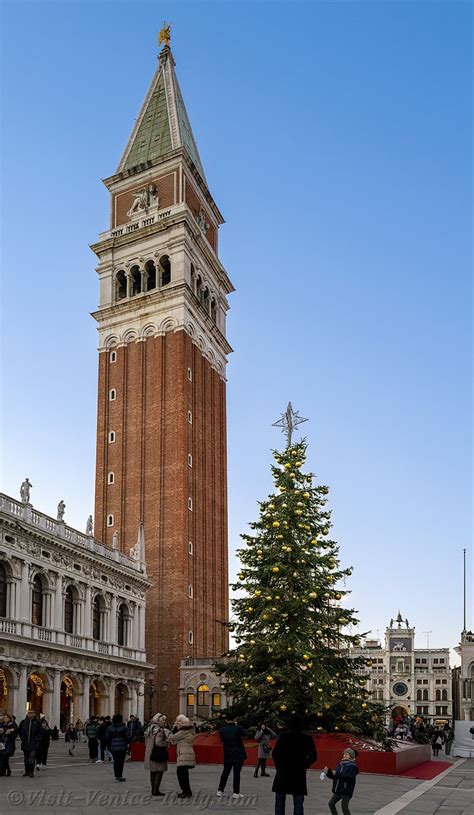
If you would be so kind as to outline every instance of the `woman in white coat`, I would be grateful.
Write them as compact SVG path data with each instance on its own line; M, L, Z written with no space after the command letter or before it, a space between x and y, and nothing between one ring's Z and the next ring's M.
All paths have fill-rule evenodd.
M152 719L148 727L145 731L145 750L144 769L150 773L151 792L153 796L162 796L166 794L160 791L160 786L164 772L168 770L167 759L167 750L168 738L171 734L167 726L166 716L158 712ZM161 752L161 758L151 757L154 749L156 754Z
M168 740L170 744L176 744L177 750L177 756L176 760L177 766L177 779L182 792L178 794L178 798L192 798L192 793L189 778L189 769L194 768L195 764L195 756L193 746L195 735L195 731L194 726L186 716L180 715L176 718L175 725L176 731L171 734Z

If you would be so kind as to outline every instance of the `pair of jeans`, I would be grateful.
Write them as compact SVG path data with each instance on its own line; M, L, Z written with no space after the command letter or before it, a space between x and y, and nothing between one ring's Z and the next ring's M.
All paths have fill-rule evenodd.
M336 794L333 794L328 804L332 815L337 815L336 804L342 799L342 809L343 815L351 815L349 808L350 797Z
M282 793L275 793L275 815L285 815L286 794ZM303 815L304 811L304 795L292 795L293 801L293 815Z
M189 775L189 766L177 766L176 770L177 778L180 787L183 794L191 797L192 793L190 786Z
M225 789L226 784L231 771L233 770L233 793L240 794L240 777L243 764L243 760L235 761L226 761L224 758L224 767L220 779L218 789L223 792Z
M94 738L88 738L89 760L97 760L98 754L98 740L95 736Z
M36 763L36 756L37 752L36 748L34 749L27 749L23 750L24 754L24 762L25 772L28 774L34 774Z
M115 778L123 778L123 769L125 761L126 754L126 750L119 751L112 751L114 771Z

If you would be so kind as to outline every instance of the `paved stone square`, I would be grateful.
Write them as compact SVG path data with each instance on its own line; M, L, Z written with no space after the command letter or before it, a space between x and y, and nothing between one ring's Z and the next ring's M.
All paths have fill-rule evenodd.
M218 799L215 794L220 771L218 766L200 765L190 773L194 798L182 803L174 796L178 790L174 765L170 764L162 785L167 798L152 798L149 794L148 778L141 763L126 762L125 768L126 782L121 784L114 781L111 763L88 764L85 742L77 746L74 757L69 757L67 745L60 741L51 745L47 770L37 772L34 779L23 778L23 754L18 749L12 761L13 775L9 778L0 778L0 815L36 813L79 815L138 815L143 812L159 812L170 815L179 811L196 812L210 810L220 813L232 811L273 815L274 797L271 791L272 778L254 778L252 768L244 768L242 775L243 801L232 802L230 785L227 799ZM473 815L474 759L455 764L438 782L421 782L414 779L375 775L359 775L351 810L354 815L374 815L382 809L383 815L395 815L400 811L406 815L439 813L443 815ZM327 803L330 796L331 782L319 780L319 771L310 771L308 775L308 795L305 805L305 815L314 815L328 812ZM420 796L400 809L400 796L415 794L430 785ZM287 805L287 814L292 815L292 807Z

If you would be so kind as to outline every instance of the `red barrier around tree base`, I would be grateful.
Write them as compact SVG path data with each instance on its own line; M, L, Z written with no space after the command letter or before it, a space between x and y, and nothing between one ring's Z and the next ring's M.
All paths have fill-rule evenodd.
M404 742L397 742L397 748L392 752L380 751L371 740L364 740L348 734L319 734L313 736L318 755L318 759L311 769L318 769L327 765L334 769L341 758L343 750L349 747L358 751L357 763L361 772L396 775L431 760L431 745L421 745ZM197 764L223 764L223 752L218 733L206 733L196 735L194 746ZM258 744L252 739L245 739L246 757L245 766L254 766L257 761ZM134 743L131 746L132 761L144 761L144 744ZM175 760L176 748L172 746L169 750L170 762ZM268 760L268 766L274 766L271 756Z

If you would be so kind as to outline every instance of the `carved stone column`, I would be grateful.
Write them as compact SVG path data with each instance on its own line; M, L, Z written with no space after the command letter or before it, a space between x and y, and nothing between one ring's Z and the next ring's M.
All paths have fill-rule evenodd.
M14 712L18 723L24 719L26 711L27 693L27 682L28 676L27 667L23 665L20 670L19 682L16 703L16 708Z
M114 646L117 642L117 599L115 595L113 595L111 601L110 619L109 628L109 640Z
M87 637L91 637L92 635L91 603L91 587L86 585L85 605L84 610L83 631L83 635Z
M51 708L51 718L49 721L51 727L57 726L59 729L60 723L61 697L61 676L60 671L55 671L53 677L53 686Z

